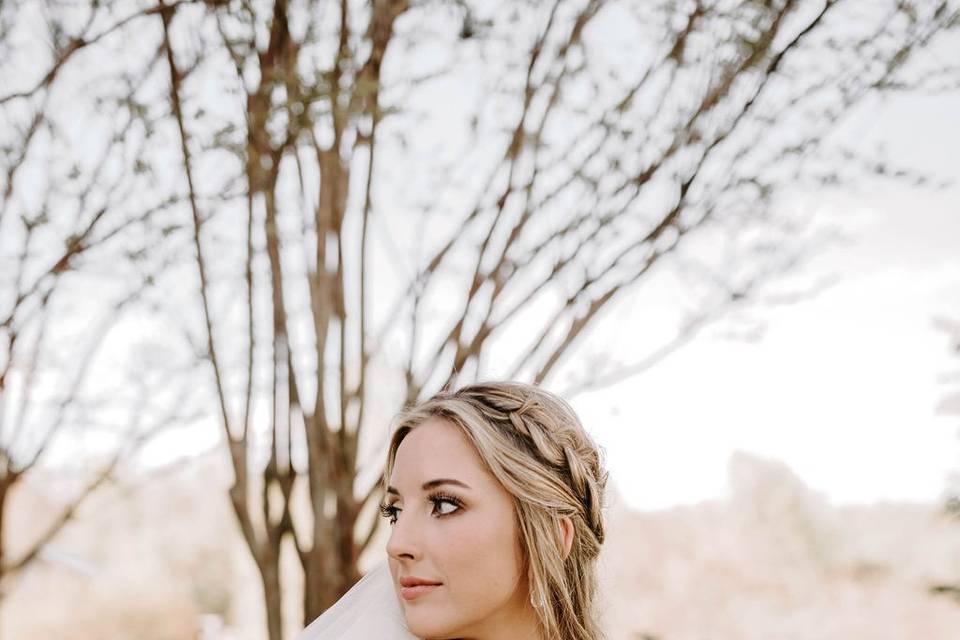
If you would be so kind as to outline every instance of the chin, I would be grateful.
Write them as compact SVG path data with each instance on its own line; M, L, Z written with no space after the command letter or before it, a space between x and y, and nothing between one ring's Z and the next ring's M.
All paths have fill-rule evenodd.
M427 612L418 613L411 615L405 615L407 626L411 633L417 637L426 640L445 640L460 637L452 630L453 625L430 616Z

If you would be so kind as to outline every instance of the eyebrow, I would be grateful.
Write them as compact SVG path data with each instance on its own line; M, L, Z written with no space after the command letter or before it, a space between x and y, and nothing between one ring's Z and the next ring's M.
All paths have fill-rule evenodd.
M470 486L456 479L450 479L442 478L440 479L435 479L424 483L421 487L423 491L426 491L441 485L449 484L459 486L470 490ZM399 491L395 488L389 485L386 490L387 493L396 495L400 495Z

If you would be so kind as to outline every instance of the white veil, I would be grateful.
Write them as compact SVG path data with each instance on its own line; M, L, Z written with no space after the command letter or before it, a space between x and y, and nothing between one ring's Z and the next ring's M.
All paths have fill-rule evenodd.
M385 561L366 574L341 598L303 631L295 640L418 640L406 627L402 611L393 587L392 579Z

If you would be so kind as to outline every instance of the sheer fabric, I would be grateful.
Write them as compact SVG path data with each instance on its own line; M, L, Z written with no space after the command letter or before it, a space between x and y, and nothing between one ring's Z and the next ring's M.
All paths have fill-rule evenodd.
M390 573L386 563L382 563L370 571L340 599L304 630L295 640L418 640L406 627L401 608L394 590Z

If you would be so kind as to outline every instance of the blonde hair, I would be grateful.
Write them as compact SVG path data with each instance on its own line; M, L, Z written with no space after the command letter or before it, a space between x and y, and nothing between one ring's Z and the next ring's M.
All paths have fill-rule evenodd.
M605 535L603 521L604 491L607 479L599 450L584 429L572 408L562 399L535 386L514 382L487 382L440 393L421 404L401 413L390 443L384 481L390 478L399 445L412 429L431 418L442 418L462 429L494 476L514 498L520 545L523 552L530 595L540 621L544 638L567 640L599 640L603 638L596 612L597 583L596 562ZM563 537L556 520L567 515L574 524L573 543L568 556L563 559Z

